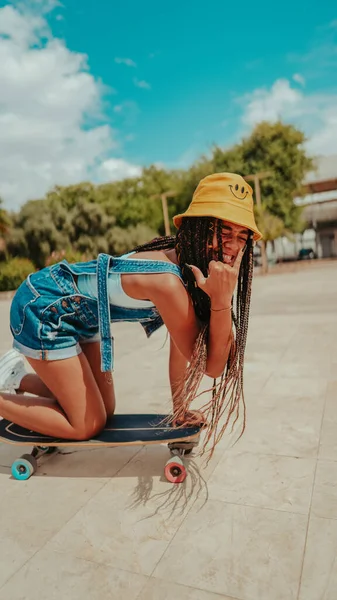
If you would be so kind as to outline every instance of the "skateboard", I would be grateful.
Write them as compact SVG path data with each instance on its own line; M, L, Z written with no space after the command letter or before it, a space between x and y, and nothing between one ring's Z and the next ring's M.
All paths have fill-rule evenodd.
M103 431L93 438L85 441L68 440L49 437L23 428L7 420L0 420L0 440L6 443L27 446L34 446L29 454L24 454L12 463L11 472L14 478L18 480L27 480L36 472L38 465L38 459L43 455L55 453L58 448L70 446L91 447L108 447L155 444L167 444L171 455L164 466L164 473L167 480L172 483L181 483L186 479L187 473L183 460L184 456L190 454L194 448L199 442L201 427L196 426L176 428L164 421L168 415L146 414L118 414L109 418Z

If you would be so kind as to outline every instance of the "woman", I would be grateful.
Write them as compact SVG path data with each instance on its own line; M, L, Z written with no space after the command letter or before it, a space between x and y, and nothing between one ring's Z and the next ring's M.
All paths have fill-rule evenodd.
M120 321L136 321L141 323L148 336L165 323L171 338L169 370L173 401L173 422L181 424L208 420L206 443L212 436L215 444L232 418L237 421L242 390L244 352L246 343L253 265L253 242L261 238L254 219L252 189L240 175L226 173L217 173L204 178L197 187L188 210L173 219L178 231L176 237L162 237L137 248L130 254L117 258L102 254L94 262L70 264L64 261L32 274L19 288L12 302L10 318L14 349L0 360L0 389L12 389L16 394L3 393L0 397L0 416L27 428L54 437L82 440L90 438L100 431L116 407L111 373L113 369L113 347L109 323ZM188 411L204 373L221 382L214 382L211 400L197 413ZM24 355L36 374L27 374L16 351ZM219 425L220 419L225 413L226 419ZM25 396L25 391L36 396Z

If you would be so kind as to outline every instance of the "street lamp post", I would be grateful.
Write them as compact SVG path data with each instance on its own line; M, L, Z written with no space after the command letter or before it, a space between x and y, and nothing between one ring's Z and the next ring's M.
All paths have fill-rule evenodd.
M170 224L169 220L168 207L167 199L170 197L174 197L176 193L177 192L171 191L167 191L169 192L164 192L160 194L156 194L150 197L153 198L160 198L162 203L162 208L164 221L165 233L166 236L170 236L171 234Z
M253 181L255 189L256 203L259 208L261 207L261 199L260 184L260 180L271 175L271 171L266 171L262 172L259 172L255 174L246 176L243 178L247 181Z

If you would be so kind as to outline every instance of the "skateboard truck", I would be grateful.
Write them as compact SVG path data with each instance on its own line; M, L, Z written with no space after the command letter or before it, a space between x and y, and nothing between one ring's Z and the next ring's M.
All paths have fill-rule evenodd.
M167 480L172 483L182 483L186 479L187 473L182 457L189 455L192 452L193 448L197 446L199 442L199 438L193 441L179 442L174 442L167 444L172 456L167 462L165 466L164 473Z

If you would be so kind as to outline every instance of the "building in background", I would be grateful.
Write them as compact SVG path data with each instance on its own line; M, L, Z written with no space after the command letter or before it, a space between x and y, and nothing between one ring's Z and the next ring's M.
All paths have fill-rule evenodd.
M267 253L270 261L291 260L298 258L328 258L337 257L337 155L318 157L316 161L316 169L308 175L304 183L306 192L306 196L294 200L299 205L304 206L303 217L308 222L308 229L302 234L295 234L292 240L285 237L279 238L272 244L268 244Z
M301 202L306 205L302 214L316 233L317 252L319 256L324 258L337 257L337 155L319 158L316 173L310 174L306 182L306 189L308 194Z

